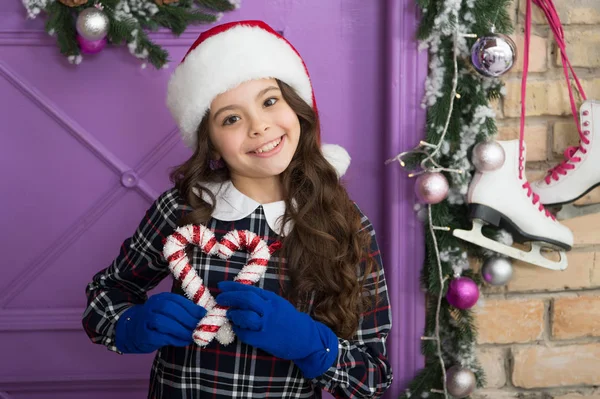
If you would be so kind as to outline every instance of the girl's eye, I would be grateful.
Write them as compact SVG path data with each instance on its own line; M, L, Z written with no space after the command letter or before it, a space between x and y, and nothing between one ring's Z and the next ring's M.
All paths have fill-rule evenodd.
M268 107L272 106L277 102L277 98L268 98L264 103L265 106Z
M223 125L231 125L238 121L240 119L239 117L234 115L227 118L223 121Z

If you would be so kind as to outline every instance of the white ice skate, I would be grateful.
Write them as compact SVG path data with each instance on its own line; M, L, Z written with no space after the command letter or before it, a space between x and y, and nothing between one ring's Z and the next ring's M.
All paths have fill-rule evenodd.
M568 148L565 152L565 158L561 163L550 170L545 178L532 184L533 191L539 195L541 203L548 205L560 205L572 202L580 198L600 184L600 102L592 101L585 101L580 108L580 115L581 133L579 146Z
M531 264L554 270L563 270L568 266L565 251L570 250L573 244L573 236L571 230L557 221L553 215L540 204L537 195L533 193L525 177L524 170L519 178L519 140L498 141L505 151L505 162L499 169L489 172L476 172L469 188L468 201L473 228L469 231L456 229L452 232L455 236L485 248ZM530 243L531 247L528 251L509 246L484 236L481 230L486 223L510 232L517 243ZM542 255L542 247L559 251L560 261L554 261ZM523 166L525 157L525 148L523 154Z

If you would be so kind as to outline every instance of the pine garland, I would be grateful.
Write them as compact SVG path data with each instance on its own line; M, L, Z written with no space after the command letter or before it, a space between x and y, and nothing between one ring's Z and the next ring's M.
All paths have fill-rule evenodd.
M454 72L453 56L455 36L457 40L458 72L457 95L454 100L447 131L434 161L446 168L460 170L464 173L445 173L450 185L449 198L431 207L431 225L465 229L472 228L465 201L468 188L474 169L470 162L470 152L475 144L496 134L495 114L489 102L502 96L504 88L501 80L481 77L473 68L470 61L470 48L475 40L470 34L481 36L489 33L493 24L497 33L511 33L512 29L508 10L511 0L416 0L422 15L418 33L421 48L429 51L429 68L423 105L427 112L426 143L439 143L450 109L452 81ZM440 276L434 240L429 231L429 220L426 220L426 256L421 275L421 283L427 295L424 337L433 337L436 327L436 313L440 294L445 297L449 282L456 273L468 277L481 286L481 277L469 268L470 258L483 258L486 252L479 247L454 237L451 232L437 232L436 237L441 262L442 276ZM442 298L438 321L442 355L446 368L457 364L472 371L476 376L478 388L485 385L485 375L475 355L475 346L477 335L472 311L456 309ZM400 398L443 398L443 371L439 362L436 341L425 339L421 343L421 351L425 358L425 366L410 383ZM416 152L404 160L409 168L417 164L424 157ZM503 238L501 233L497 234L499 239Z
M57 0L22 0L30 19L36 18L41 12L48 14L45 29L51 36L55 36L60 52L68 58L69 62L77 64L82 61L82 54L76 38L75 22L80 12L90 7L100 6L109 19L108 43L119 45L126 43L131 54L142 60L146 60L157 69L163 68L169 61L169 55L167 51L151 41L146 31L154 31L165 27L178 36L191 24L213 23L219 20L223 13L239 8L240 0L181 0L174 2L147 0L82 0L87 3L77 6L68 6Z

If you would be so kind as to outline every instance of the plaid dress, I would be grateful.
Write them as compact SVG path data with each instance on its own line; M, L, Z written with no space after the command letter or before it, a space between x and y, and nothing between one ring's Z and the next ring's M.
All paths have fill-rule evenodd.
M364 286L371 294L378 292L380 299L378 306L362 315L358 331L352 340L339 339L337 360L322 376L308 380L293 362L275 357L259 349L245 344L236 338L232 344L224 346L214 340L203 349L194 344L184 347L165 346L157 351L151 371L148 397L153 399L242 398L321 398L321 390L325 390L340 398L378 398L392 383L392 371L386 356L385 344L391 325L391 317L383 268L369 276ZM147 293L166 277L172 278L162 252L164 240L173 232L181 215L192 209L184 203L176 188L162 194L151 206L132 237L123 242L119 254L109 267L96 274L86 289L88 304L83 316L83 327L93 343L105 345L108 349L119 353L115 345L115 325L120 315L131 306L143 303L147 298ZM226 260L216 257L209 257L195 247L191 261L213 296L218 296L217 282L232 280L247 261L247 253L238 251ZM269 224L262 205L258 205L249 215L238 220L224 221L213 218L206 224L218 239L233 229L253 231L270 245L278 236ZM264 277L256 285L282 295L280 287L290 283L284 266L283 274L278 271L277 251L272 257ZM363 214L363 228L369 230L372 238L370 254L381 267L381 260L372 225ZM174 279L172 291L183 295L183 291Z

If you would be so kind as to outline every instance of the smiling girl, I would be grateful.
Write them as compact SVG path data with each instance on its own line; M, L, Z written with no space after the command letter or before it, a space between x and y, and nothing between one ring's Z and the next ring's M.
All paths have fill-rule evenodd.
M118 255L110 266L96 274L87 288L88 306L83 317L84 327L91 340L119 353L156 353L151 372L148 398L239 398L268 397L319 398L323 389L341 398L373 398L381 396L391 384L392 374L386 355L386 341L391 325L387 288L374 231L370 221L350 199L340 179L349 163L340 148L320 144L320 127L312 87L306 67L295 49L269 26L259 21L242 21L217 26L199 36L169 81L167 104L180 129L185 144L194 151L192 157L172 172L173 188L163 193L151 206L134 234L124 242ZM190 263L221 306L228 307L226 314L236 338L227 346L215 340L202 347L193 342L194 329L208 311L185 297L180 281L173 279L173 290L148 297L146 293L171 274L163 252L164 241L181 225L205 225L219 240L230 231L251 231L275 249L266 266L266 272L254 286L232 281L248 260L248 252L236 251L227 259L210 256L195 246L188 248Z

